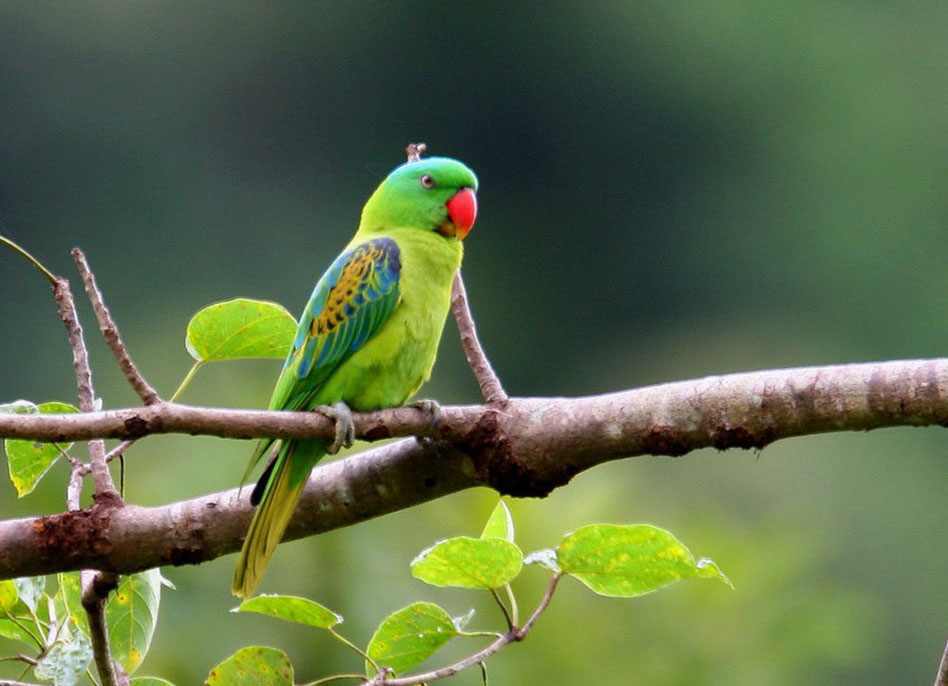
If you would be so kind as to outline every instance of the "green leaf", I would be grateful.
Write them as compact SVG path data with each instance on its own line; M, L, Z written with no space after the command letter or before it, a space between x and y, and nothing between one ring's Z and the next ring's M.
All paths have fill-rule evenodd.
M29 634L14 622L9 619L0 619L0 637L9 639L19 641L32 647L36 647L36 643L32 639ZM20 623L29 626L33 623L29 620Z
M131 674L139 667L150 647L158 617L161 589L164 580L157 568L141 573L122 577L118 588L110 596L106 606L106 616L109 628L109 637L113 658L121 664L127 673ZM59 596L64 607L76 625L87 635L89 631L85 612L81 604L81 585L79 572L58 574Z
M0 610L5 611L12 610L16 604L19 596L16 585L13 580L4 580L0 582Z
M314 601L301 597L285 595L263 594L246 600L231 612L251 612L265 615L322 629L329 629L342 622L343 617Z
M34 414L40 411L35 404L26 400L20 399L10 403L0 404L0 413L5 414Z
M259 646L249 646L239 650L231 656L213 668L205 682L205 686L293 686L294 668L285 652L274 648Z
M635 597L649 593L682 579L695 577L714 578L730 583L711 561L703 561L699 567L690 551L668 531L651 525L621 525L595 524L583 527L565 537L556 550L557 563L563 572L575 577L597 594L614 597Z
M467 537L454 537L440 542L420 553L410 565L413 576L431 585L467 588L491 589L500 587L514 579L522 570L523 553L516 545L505 540L494 538L478 539Z
M109 630L109 640L113 658L120 663L128 674L133 673L140 665L150 647L158 617L161 591L161 576L158 569L151 569L141 573L121 577L119 585L106 604L106 614Z
M286 357L295 336L297 321L282 305L270 302L241 298L208 305L194 315L188 325L186 335L186 347L190 355L198 362L260 358L282 359Z
M53 682L54 686L77 686L80 678L91 661L93 654L91 643L84 633L77 631L72 633L69 640L56 643L34 668L34 674L40 679Z
M417 602L389 615L378 627L372 637L367 649L368 654L379 666L392 668L396 673L405 673L423 662L459 633L449 614L439 606L429 602ZM371 664L366 660L366 673L370 676L374 676L375 672Z
M149 676L144 677L135 677L130 680L130 686L174 686L174 684L166 679Z
M76 625L88 636L89 632L86 614L81 604L81 584L79 572L70 572L68 573L59 573L57 577L59 589L58 595L65 610Z
M58 444L44 443L18 439L5 439L4 448L7 455L10 478L18 493L18 497L22 497L32 492L39 481L47 472L61 455L61 451L67 451L73 443ZM78 412L77 408L67 403L52 401L39 404L37 408L42 414L61 414Z
M502 539L514 543L514 526L512 516L508 507L502 498L492 512L487 522L481 535L481 539L492 538Z

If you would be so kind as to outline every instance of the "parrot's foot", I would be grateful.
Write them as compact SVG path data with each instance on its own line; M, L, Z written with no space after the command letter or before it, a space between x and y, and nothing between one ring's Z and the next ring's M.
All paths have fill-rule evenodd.
M355 428L351 410L345 402L340 401L331 406L319 406L312 410L334 421L335 436L333 441L327 448L328 454L335 455L342 448L348 448L353 445L355 438Z
M442 406L437 402L430 399L419 399L408 404L409 407L413 407L425 413L429 419L429 428L432 432L436 432L441 422L443 415Z

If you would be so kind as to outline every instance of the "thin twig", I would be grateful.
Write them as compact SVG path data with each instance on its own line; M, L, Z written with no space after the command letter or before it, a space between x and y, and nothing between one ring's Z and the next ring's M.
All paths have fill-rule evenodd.
M24 682L20 681L12 680L0 679L0 686L40 686L37 684Z
M68 280L60 277L55 280L53 291L61 319L66 327L68 339L73 352L73 362L77 383L80 409L84 413L94 412L96 408L94 391L90 366L82 328L78 318L73 297ZM95 496L98 502L120 502L105 459L105 446L101 439L89 440L91 471L95 486Z
M552 576L540 603L530 616L525 624L516 631L517 636L517 640L522 640L530 631L536 622L548 606L556 590L561 574L556 573Z
M557 587L560 575L552 576L541 601L523 627L511 629L486 647L479 651L448 666L424 673L393 679L380 675L367 682L364 686L413 686L450 677L464 670L482 663L488 658L511 643L521 641L526 637L540 616L547 608Z
M934 682L934 686L948 686L948 642L946 642L945 648L941 659L937 675Z
M110 591L117 587L118 577L110 572L93 572L84 570L80 576L82 587L82 603L87 615L93 651L102 686L121 686L109 649L107 625L105 615L105 603ZM96 411L96 402L88 353L69 282L63 278L55 278L53 285L53 293L61 319L65 326L69 343L73 353L73 363L77 384L80 410L85 414ZM121 505L121 498L115 489L105 457L105 445L103 439L97 438L89 441L90 467L95 487L94 495L97 505L104 506ZM78 510L83 469L74 465L67 491L67 501L71 510Z
M110 592L117 588L118 576L104 572L85 572L81 574L83 587L82 596L82 603L87 615L95 663L103 686L120 686L119 676L111 656L105 613L106 600Z
M16 655L11 656L7 656L0 658L0 662L20 662L34 666L38 664L38 660L27 655L21 653Z
M509 399L497 375L493 369L478 339L476 328L469 306L461 271L459 270L455 277L452 290L451 307L460 334L462 347L468 363L471 368L480 387L481 393L486 403L493 406L505 406Z
M145 404L150 405L161 401L157 391L145 380L132 360L100 291L84 254L79 248L73 248L71 253L84 284L85 290L91 302L102 334L129 383Z
M415 162L419 161L427 149L427 145L422 142L417 143L410 143L406 148L407 163Z
M70 478L67 487L67 511L76 511L81 509L80 501L83 482L84 470L85 465L78 464L73 466L70 472Z
M113 448L106 454L105 458L108 463L116 459L122 457L128 448L135 444L136 440L124 440Z

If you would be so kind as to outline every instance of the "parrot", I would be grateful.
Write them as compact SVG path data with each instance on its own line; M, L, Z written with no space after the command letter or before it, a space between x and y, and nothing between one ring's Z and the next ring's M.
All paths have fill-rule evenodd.
M297 332L272 393L268 410L318 411L334 419L335 439L260 439L241 484L265 455L272 456L251 494L250 503L256 507L237 562L231 589L235 597L251 597L284 533L313 467L321 458L353 443L352 411L364 412L405 405L430 377L450 305L452 284L463 258L463 243L476 221L478 178L468 166L449 157L416 158L393 169L364 204L356 234L317 282L299 320ZM438 407L433 401L417 401L418 406L437 417Z

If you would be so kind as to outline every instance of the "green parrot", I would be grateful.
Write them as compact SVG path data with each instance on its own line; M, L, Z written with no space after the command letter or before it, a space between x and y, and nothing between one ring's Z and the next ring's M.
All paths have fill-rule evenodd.
M260 440L243 480L264 455L272 451L273 457L251 493L251 503L257 507L247 533L232 583L232 592L239 597L251 596L283 535L313 466L325 455L353 442L351 411L371 411L405 404L430 376L450 304L452 281L463 259L462 241L474 225L477 211L477 177L467 166L453 159L432 157L408 162L393 170L365 203L356 235L320 278L302 314L294 343L287 357L268 406L271 410L318 410L335 418L336 440Z

